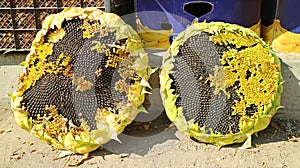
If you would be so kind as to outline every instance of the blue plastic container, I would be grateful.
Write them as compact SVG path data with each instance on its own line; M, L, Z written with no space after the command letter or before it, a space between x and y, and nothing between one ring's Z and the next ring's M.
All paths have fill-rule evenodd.
M277 15L277 19L279 19L281 24L281 26L294 33L296 33L300 34L300 1L298 0L279 0Z
M137 0L137 4L136 8L137 12L137 16L145 26L148 26L149 28L157 30L162 29L164 24L168 23L172 25L175 34L183 31L196 17L200 22L206 20L207 22L214 21L220 21L238 24L246 27L250 27L256 24L260 21L261 11L261 0L208 0L202 1L180 0ZM149 12L150 11L157 11L155 12Z
M286 52L291 52L300 53L300 9L300 0L264 0L262 6L262 35L265 41L272 45L275 50Z

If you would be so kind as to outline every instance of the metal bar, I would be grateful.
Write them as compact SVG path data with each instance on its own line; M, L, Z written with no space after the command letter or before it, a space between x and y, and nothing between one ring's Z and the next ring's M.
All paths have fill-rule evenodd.
M15 44L15 48L18 49L20 47L19 42L18 34L17 33L14 29L17 29L17 24L15 20L16 18L15 10L12 8L10 10L10 11L12 19L13 28L13 32ZM15 6L13 2L11 1L10 0L11 7L13 7Z
M0 52L5 52L2 54L6 54L10 52L19 51L30 51L30 49L6 49L0 48Z
M4 28L6 29L0 29L0 31L24 31L22 30L27 31L31 31L40 30L42 29L33 29L31 28L27 29L29 28L21 29L15 28L17 29L11 28L13 29L9 28Z
M61 0L57 0L57 8L58 12L59 10L62 6L62 1Z
M56 6L57 4L56 10L58 14L59 11L59 6L60 0L56 0Z
M5 7L1 7L0 10L10 10L12 8Z
M104 5L106 13L107 12L111 12L111 0L104 0Z
M38 18L37 20L38 16L36 9L37 5L36 0L33 0L34 6L34 13L35 19L36 29L38 29L38 24L39 26L38 22Z

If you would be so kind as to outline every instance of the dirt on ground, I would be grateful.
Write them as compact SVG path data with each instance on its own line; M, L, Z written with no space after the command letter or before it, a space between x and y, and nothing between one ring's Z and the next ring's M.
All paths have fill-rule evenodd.
M159 167L178 167L182 168L189 167L228 167L232 168L239 167L262 167L279 168L284 167L297 168L300 164L300 121L275 117L272 121L268 128L258 133L258 136L253 136L252 140L253 148L249 149L240 149L241 144L236 144L224 147L220 149L213 145L196 142L190 138L183 135L173 126L164 114L158 116L155 120L147 122L142 122L136 121L129 125L123 133L119 137L122 143L112 141L87 156L74 154L58 159L60 152L17 126L9 106L0 106L0 167L7 168L24 168L28 167L51 168L69 167L72 166L93 168L102 167L127 167L131 168L138 167L148 168Z

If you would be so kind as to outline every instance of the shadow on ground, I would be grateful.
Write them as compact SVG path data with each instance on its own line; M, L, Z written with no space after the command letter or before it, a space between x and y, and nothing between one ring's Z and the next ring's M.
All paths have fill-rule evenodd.
M92 153L92 155L97 155L103 156L106 154L121 154L143 156L148 156L155 155L168 150L174 146L184 135L180 133L168 118L164 110L161 99L159 91L159 72L158 70L151 76L150 83L151 87L153 88L150 95L146 95L144 106L147 109L148 113L140 112L133 122L125 128L124 132L121 133L118 137L122 143L113 140L109 142L103 146L102 150L98 150Z
M177 142L181 139L180 136L176 136L177 129L173 126L169 128L171 124L164 112L154 120L149 122L137 122L135 121L131 124L127 126L125 130L119 137L122 142L122 144L116 141L112 141L105 145L104 146L104 150L97 150L91 155L102 156L109 154L136 154L140 156L146 156L159 153L169 149ZM264 130L257 133L257 135L252 135L252 142L253 146L270 143L284 141L296 141L300 136L300 120L292 119L292 113L286 111L286 109L290 109L293 107L287 107L280 110L278 115L275 115L268 127ZM282 102L285 104L289 104L292 106L296 105L292 104L299 100L300 90L299 85L299 81L288 65L282 62L283 71L282 73L285 80L284 87L284 92L282 95ZM241 147L242 144L234 144L224 147L227 148L236 148ZM289 100L295 100L295 102L286 102L287 96ZM153 77L158 80L158 75L154 73ZM158 82L155 80L154 84ZM155 87L159 87L157 84Z

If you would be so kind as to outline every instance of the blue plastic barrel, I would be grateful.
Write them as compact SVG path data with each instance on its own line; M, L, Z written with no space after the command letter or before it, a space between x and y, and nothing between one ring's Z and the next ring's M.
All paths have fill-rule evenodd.
M277 15L277 18L280 20L281 26L294 33L296 33L300 34L300 1L298 0L279 0Z
M265 41L272 45L275 50L286 52L291 52L300 53L300 0L264 0L262 6L262 35Z
M178 33L182 31L197 17L200 22L206 20L207 22L216 21L220 21L238 24L246 27L250 27L260 22L261 14L261 0L208 0L202 1L180 0L137 0L137 4L136 8L137 12L137 16L145 26L148 26L149 28L157 30L162 29L163 25L167 23L171 24L173 27L174 33ZM149 13L146 13L150 11L156 11L157 13L153 12Z

